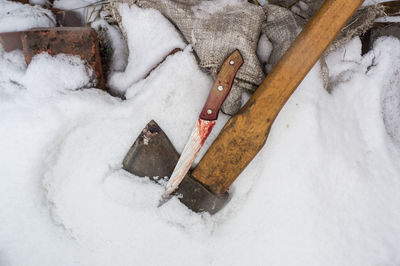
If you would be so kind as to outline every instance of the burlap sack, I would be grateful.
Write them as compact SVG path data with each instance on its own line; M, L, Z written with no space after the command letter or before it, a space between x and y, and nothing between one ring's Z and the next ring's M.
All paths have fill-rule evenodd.
M262 31L272 43L273 47L267 66L267 71L269 72L273 66L277 63L282 56L290 46L306 23L306 21L295 14L289 10L283 7L275 5L270 4L262 7L266 15L267 19L262 26Z
M324 0L275 0L269 0L269 3L283 7L289 10L300 17L306 20L310 19L315 13L321 7L324 2Z
M118 3L124 3L135 4L144 8L153 8L158 10L165 16L173 22L181 32L187 42L191 44L199 59L199 63L201 67L208 70L215 76L224 59L232 52L236 49L240 51L244 59L244 63L238 72L231 92L222 107L223 112L229 114L233 114L240 108L241 104L242 90L254 91L264 78L264 74L256 54L257 46L262 24L265 19L265 15L261 7L245 2L228 5L222 8L212 1L199 1L191 0L187 1L171 0L112 0L111 3L116 17L118 17Z
M224 104L222 110L228 114L234 114L241 106L242 89L252 92L261 83L265 76L256 54L257 45L261 30L273 45L273 49L267 65L267 72L275 65L290 46L306 23L323 4L324 0L270 0L268 4L262 7L245 2L235 2L222 8L218 5L219 1L200 0L111 0L111 7L114 17L119 21L118 5L122 3L135 4L144 8L153 8L158 10L172 22L173 22L182 33L187 42L191 44L199 59L201 67L207 69L215 75L223 60L235 49L239 49L244 58L244 64L239 71L232 90ZM362 8L355 14L324 55L339 47L354 37L361 34L371 27L373 21L378 17L384 15L384 10L380 5ZM329 74L323 55L321 62L321 70L325 88L328 88Z

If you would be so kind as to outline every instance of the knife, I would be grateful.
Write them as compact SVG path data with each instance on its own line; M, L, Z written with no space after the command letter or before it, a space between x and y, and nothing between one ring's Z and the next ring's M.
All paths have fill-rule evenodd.
M230 92L233 82L237 72L243 63L243 59L239 51L236 50L226 58L220 69L213 86L210 91L206 102L200 114L196 124L189 138L169 180L166 185L165 190L159 202L158 207L164 204L171 196L181 182L192 165L197 155L216 123L221 106Z

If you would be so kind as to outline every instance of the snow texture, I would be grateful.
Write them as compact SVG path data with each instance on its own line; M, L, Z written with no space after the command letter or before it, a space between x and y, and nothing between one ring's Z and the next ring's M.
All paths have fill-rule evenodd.
M128 64L124 72L116 72L110 76L109 85L112 89L114 93L123 95L127 88L145 77L171 52L176 48L183 49L186 45L182 38L174 26L158 11L151 9L141 9L133 5L130 7L126 4L119 6L119 12L122 18L122 24L124 29L128 29L127 34L129 54L129 59Z
M0 32L4 32L19 31L25 30L37 27L46 27L55 26L56 22L53 14L48 10L42 8L38 6L25 5L17 2L13 2L5 0L0 0Z
M372 5L384 2L388 2L388 0L365 0L363 4L363 6Z
M96 89L76 89L89 86L91 72L77 57L61 55L53 57L46 54L37 55L27 67L21 51L7 53L0 49L0 266L66 265L347 265L351 266L400 265L400 146L398 130L400 126L400 43L397 38L380 38L371 51L362 57L360 39L354 39L344 47L330 54L327 59L332 86L330 95L323 87L318 64L313 68L277 117L265 146L231 187L231 200L225 208L215 215L192 213L174 197L160 208L156 207L164 189L145 178L135 177L121 169L122 160L136 137L150 119L155 119L168 135L178 151L182 151L212 84L211 78L200 70L189 46L182 52L170 56L145 79L135 72L144 73L148 63L145 59L168 50L163 43L130 53L127 70L114 80L117 87L127 87L125 101ZM150 32L170 27L167 20L147 20L148 11L128 9L142 19L142 25L125 24L128 36L139 36L145 44L155 40ZM221 114L214 130L205 145L206 150L228 118ZM179 44L176 34L171 32L160 41ZM13 26L0 24L6 30Z
M49 1L47 0L29 0L29 3L33 5L44 5L49 4Z

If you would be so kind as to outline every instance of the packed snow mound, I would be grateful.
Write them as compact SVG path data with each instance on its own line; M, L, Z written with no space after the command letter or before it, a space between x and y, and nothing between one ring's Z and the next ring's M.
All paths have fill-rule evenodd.
M39 6L33 6L21 4L21 3L4 0L0 0L0 32L4 32L19 31L25 30L37 27L50 27L56 25L56 21L51 11L44 9Z
M200 70L190 47L170 57L146 78L142 78L127 87L125 101L97 89L76 89L89 86L91 72L80 59L72 56L39 54L28 67L21 51L7 53L0 49L0 265L49 265L260 265L400 265L400 146L398 141L400 88L400 41L393 38L381 38L367 55L361 56L361 42L357 38L327 57L331 83L330 93L324 90L318 64L306 77L277 117L265 146L231 187L231 200L225 208L215 215L193 213L174 198L161 207L156 207L164 188L143 178L132 175L122 169L122 159L148 120L155 119L168 135L178 151L182 150L211 87L212 79ZM216 127L207 141L201 156L229 118L221 114ZM130 65L135 58L134 54L128 58Z
M81 60L79 56L68 56L64 54L60 54L53 57L46 53L41 53L33 58L29 65L25 74L25 78L23 84L28 88L35 90L39 93L51 93L56 91L73 90L84 88L93 87L94 84L90 83L94 74L93 70ZM38 73L42 73L39 76Z
M122 18L122 25L125 30L128 43L129 57L128 64L125 70L121 72L115 72L110 75L108 84L116 94L124 95L126 91L130 86L146 77L150 72L155 67L176 48L184 49L186 44L177 30L159 11L151 9L142 9L133 5L129 7L127 4L119 5L119 12Z

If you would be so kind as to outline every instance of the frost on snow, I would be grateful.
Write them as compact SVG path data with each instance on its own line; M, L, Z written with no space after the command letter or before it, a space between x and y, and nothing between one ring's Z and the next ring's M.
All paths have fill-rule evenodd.
M38 55L27 67L21 51L6 53L0 47L0 265L218 265L400 265L400 144L399 140L400 58L400 42L393 38L381 38L367 55L360 56L360 39L354 39L343 48L332 53L327 59L332 87L330 95L323 88L318 65L312 70L287 103L276 120L264 148L232 186L230 202L222 211L213 216L191 212L175 198L160 208L156 208L163 188L146 179L133 176L121 169L121 163L131 144L150 119L155 119L168 135L177 149L181 152L212 84L211 78L200 70L190 48L169 57L145 79L134 71L134 66L144 73L152 54L164 55L166 44L154 45L150 51L140 47L130 55L127 70L123 73L111 73L116 86L125 87L127 99L123 101L97 89L76 89L89 86L91 73L78 58L64 55L53 57L46 54ZM151 34L139 33L135 25L127 23L128 36L140 36L144 42L150 42ZM206 145L205 151L228 118L222 114ZM144 20L147 13L128 9ZM161 27L170 27L167 21L157 20ZM178 42L167 36L164 41ZM142 26L145 32L151 24ZM1 13L5 2L0 3Z

